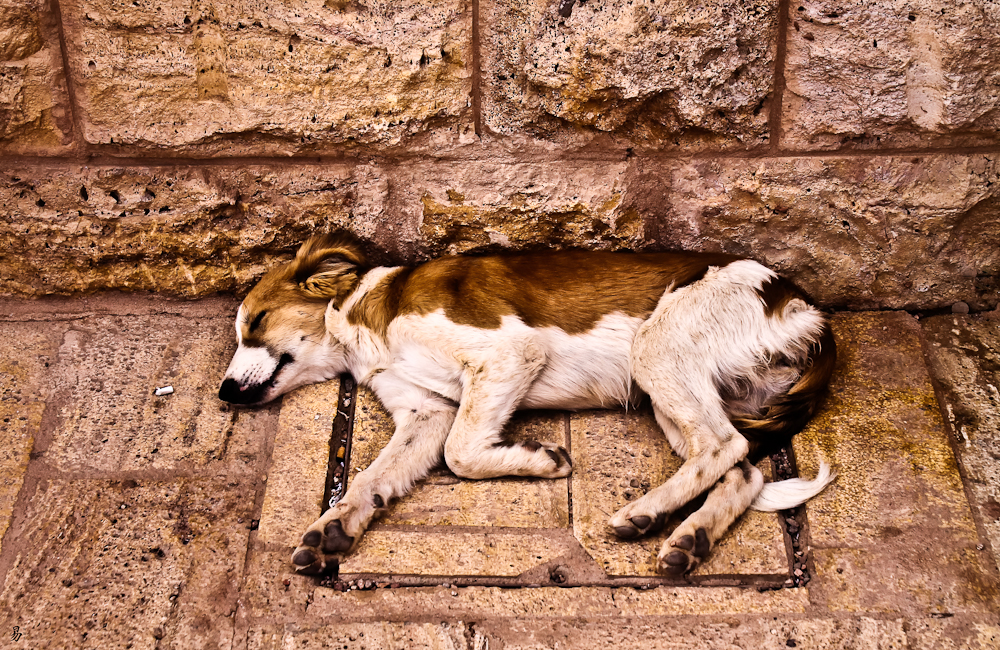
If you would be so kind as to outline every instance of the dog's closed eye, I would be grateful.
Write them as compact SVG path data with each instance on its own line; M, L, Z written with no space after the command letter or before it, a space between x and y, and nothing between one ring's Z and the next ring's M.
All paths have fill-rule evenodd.
M263 319L267 312L265 310L258 313L258 315L254 318L249 327L249 332L254 332L260 325Z

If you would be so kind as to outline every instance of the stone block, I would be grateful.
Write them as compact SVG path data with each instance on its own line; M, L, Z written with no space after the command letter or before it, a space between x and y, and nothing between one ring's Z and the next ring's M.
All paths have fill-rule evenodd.
M356 551L341 562L339 571L343 574L365 573L428 576L479 576L516 577L536 567L573 554L577 547L575 540L565 534L503 529L492 531L466 531L447 528L422 527L415 530L399 530L377 524L365 534Z
M1000 97L995 90L1000 78L1000 10L994 2L979 0L958 5L938 0L918 0L911 2L852 0L847 2L820 0L814 2L789 4L787 54L784 70L787 86L783 98L782 147L798 150L809 149L980 145L1000 142Z
M665 482L681 466L682 460L675 455L649 409L627 412L597 411L572 414L570 422L575 468L573 476L573 526L575 535L589 555L611 576L659 576L656 566L656 556L666 538L666 534L652 535L636 541L623 541L609 531L607 520L626 504ZM750 511L738 520L714 549L708 560L693 572L693 576L724 575L782 575L788 573L788 563L782 531L775 514ZM687 509L678 513L668 521L667 530L671 529L693 510ZM769 471L770 460L765 459L760 466Z
M54 17L46 3L39 0L1 0L0 5L0 151L10 153L53 154L65 151L72 140L72 127L63 75L61 51Z
M218 465L236 473L255 470L266 432L255 421L261 412L237 410L217 399L218 386L236 345L231 318L188 319L174 316L123 317L119 316L97 316L75 322L65 333L51 377L54 389L51 403L56 419L46 459L62 471L98 470L107 471L195 468ZM159 397L152 395L155 387L172 385L175 393Z
M468 639L477 637L475 631L462 623L400 623L379 622L349 624L337 623L314 627L296 624L287 624L283 627L260 627L251 630L248 636L247 650L277 650L292 647L308 650L341 647L357 650L465 650L470 647Z
M267 544L283 545L294 548L305 530L321 513L328 465L330 460L330 446L333 422L338 415L339 380L299 388L283 397L258 532L258 539Z
M246 485L212 479L179 479L171 481L88 481L42 480L30 500L0 599L0 616L6 631L16 624L24 637L41 646L88 648L124 647L130 642L134 648L231 648L233 624L246 549L253 499L246 499Z
M420 239L420 256L490 251L577 247L596 248L634 248L643 241L642 224L637 213L626 206L629 191L628 166L625 162L605 163L569 162L555 166L550 164L478 161L458 164L446 163L395 169L392 204L409 215L408 222L420 225L413 239Z
M54 359L59 339L66 325L60 323L52 324L0 322L0 337L5 342L0 348L0 541L2 541L11 521L14 506L28 467L30 454L41 431L42 419L48 395L49 373L48 368Z
M941 391L942 406L949 424L977 518L989 539L994 559L1000 568L1000 465L997 461L1000 456L1000 337L1000 322L994 313L982 316L938 316L922 321L922 329L927 342L926 350L932 374Z
M592 142L653 150L713 147L749 148L768 142L768 97L772 89L778 2L709 2L699 4L597 0L575 4L569 17L558 14L560 4L538 0L489 1L482 4L483 123L497 134L563 146L581 146Z
M692 160L670 169L668 207L663 213L646 217L646 238L669 248L720 251L752 257L789 276L821 304L833 306L896 308L937 308L962 300L978 308L991 308L997 304L1000 249L991 244L1000 237L1000 169L991 155L923 155L915 156L856 158L789 158L762 160Z
M84 136L88 142L175 153L218 154L285 154L315 151L335 145L389 147L422 136L431 151L457 142L473 128L468 108L471 89L471 10L462 0L437 0L431 3L401 0L378 4L309 0L263 5L237 0L222 2L127 2L123 0L74 0L63 6L71 71L80 104Z
M363 238L375 236L381 218L363 205L378 205L383 198L378 179L367 169L335 165L319 167L106 167L63 167L0 172L0 291L33 295L115 289L200 296L219 291L245 292L277 258L287 258L309 236L318 231L349 227Z
M838 363L825 406L793 442L799 470L808 476L816 471L820 458L830 461L840 474L835 483L808 504L809 542L813 548L816 576L810 587L813 600L833 610L934 614L990 611L997 606L997 585L985 563L990 560L976 550L979 540L955 460L922 355L917 322L905 313L841 314L832 319L838 346Z

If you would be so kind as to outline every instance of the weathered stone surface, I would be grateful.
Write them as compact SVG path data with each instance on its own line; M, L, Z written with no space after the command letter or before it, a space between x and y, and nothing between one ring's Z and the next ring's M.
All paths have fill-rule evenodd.
M292 647L307 650L331 648L349 648L353 650L465 650L470 647L469 640L482 640L482 636L460 622L455 624L405 623L378 622L374 623L348 624L337 623L317 627L289 624L281 628L257 628L250 631L246 646L247 650L281 650Z
M0 5L0 151L11 153L57 153L64 150L71 140L72 130L62 70L61 50L56 37L56 28L47 3L37 0L1 0Z
M299 388L283 397L259 526L258 539L267 544L280 544L294 548L307 527L320 516L330 455L330 445L333 422L338 415L339 381L334 380L318 384Z
M525 620L503 621L486 621L476 626L477 630L500 642L505 650L540 650L544 648L572 648L582 650L600 650L610 647L638 647L680 649L711 648L758 648L762 650L787 650L790 646L821 650L906 648L905 620L881 620L873 618L781 620L770 618L742 618L728 617L720 620L688 619L682 622L668 619L621 618L611 625L604 621L582 621L570 619L554 622Z
M976 550L979 542L954 455L950 447L921 350L918 323L904 313L838 315L832 320L838 345L838 362L826 404L817 416L793 442L800 472L814 474L820 459L829 459L840 473L835 483L808 504L809 535L817 574L810 586L812 600L835 611L872 612L956 613L996 611L998 591L987 554Z
M575 4L568 19L557 14L559 4L542 0L487 1L483 3L483 123L498 134L520 136L568 146L582 145L608 132L614 144L654 148L720 146L749 147L767 142L767 101L772 85L777 1L706 2L695 7L683 2L596 0Z
M573 479L573 527L577 539L609 576L658 576L656 556L666 538L666 534L650 535L639 540L623 541L610 531L607 522L611 515L631 501L662 484L677 471L682 462L671 450L665 436L648 409L625 413L618 411L597 411L572 414L570 421L575 468ZM789 569L782 532L775 515L770 513L748 512L736 522L714 549L708 560L693 572L693 576L728 575L770 575L787 574ZM686 509L668 521L666 530L670 530L693 510ZM770 461L766 459L760 465L769 469Z
M59 338L66 326L62 324L50 324L3 322L0 326L0 340L5 341L0 347L0 541L2 541L10 523L14 504L23 482L35 441L39 435L48 389L48 367L54 359Z
M395 192L391 200L392 207L408 214L407 222L420 224L413 236L421 241L421 256L514 249L573 247L602 248L635 247L643 241L642 224L637 213L624 206L629 188L627 163L599 163L577 162L560 164L526 163L471 162L462 164L446 163L397 169L393 175Z
M63 5L71 67L84 124L84 136L89 143L131 145L176 153L203 144L197 153L288 153L314 150L330 144L394 145L413 135L438 130L440 143L431 139L431 150L445 142L455 144L472 128L467 109L471 87L471 11L464 0L443 0L432 3L397 0L382 3L303 0L266 5L236 0L221 2L127 2L123 0L74 0Z
M672 248L724 251L753 257L787 274L821 304L857 307L926 308L948 306L961 299L979 310L997 305L1000 274L1000 192L1000 168L992 155L956 156L922 156L858 158L783 158L763 160L694 160L671 169L669 209L663 217L646 216L647 239Z
M1000 321L995 313L989 317L941 316L922 321L923 331L929 343L927 348L931 371L942 390L943 408L954 435L959 458L967 479L966 484L972 496L972 504L991 543L994 558L1000 568L1000 462L1000 372Z
M319 167L157 168L87 167L0 171L0 291L34 295L102 289L149 290L196 296L222 290L246 291L278 255L290 255L302 241L317 230L349 227L360 235L370 237L376 233L380 217L358 204L373 205L381 200L380 182L369 170L335 165Z
M135 648L231 648L233 621L246 547L252 502L246 498L245 485L217 480L183 479L165 482L127 481L42 481L29 503L24 525L2 593L0 611L5 631L17 625L23 635L39 646L91 648L125 647L128 642Z
M442 466L426 479L418 483L408 495L391 503L388 511L381 521L387 524L438 526L442 525L544 528L563 528L569 525L567 479L547 480L520 478L504 478L480 481L459 479ZM392 435L394 428L391 418L368 388L361 387L358 392L349 471L350 477L371 464ZM516 414L507 430L511 439L520 441L532 439L565 444L565 416L560 413L540 414Z
M859 148L894 146L986 144L1000 142L1000 97L995 90L1000 78L1000 9L994 1L978 0L958 4L936 0L899 1L819 0L812 2L790 4L781 145L794 149L834 148L847 145Z
M61 470L95 469L104 471L149 468L195 468L217 463L237 473L254 469L265 435L256 422L266 412L237 409L218 401L217 389L236 344L230 317L194 320L169 316L139 318L102 316L73 323L64 336L52 374L53 393L52 402L57 418L46 458ZM173 385L175 393L156 398L154 388Z
M571 555L578 545L569 535L505 531L469 532L427 527L414 530L397 530L377 524L366 533L355 553L346 557L339 567L342 574L364 573L439 576L490 576L513 577L558 558Z

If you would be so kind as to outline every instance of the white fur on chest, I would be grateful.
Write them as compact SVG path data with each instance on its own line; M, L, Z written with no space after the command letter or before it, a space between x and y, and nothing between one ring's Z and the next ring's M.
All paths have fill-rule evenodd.
M532 328L513 316L503 316L500 329L484 329L453 323L440 311L428 315L399 317L389 328L388 337L391 364L386 370L399 378L459 402L469 368L493 366L524 353L525 346L541 357L541 369L516 407L524 409L576 409L620 406L631 398L632 386L629 370L630 347L642 320L617 313L603 316L590 331L572 335L557 327Z

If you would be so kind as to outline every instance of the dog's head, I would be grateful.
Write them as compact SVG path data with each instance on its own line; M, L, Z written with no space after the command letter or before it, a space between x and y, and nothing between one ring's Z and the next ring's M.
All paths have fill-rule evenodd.
M238 311L235 325L238 347L221 384L219 398L230 403L251 405L265 403L297 387L330 379L347 370L343 347L327 330L325 320L328 307L338 309L358 284L366 262L356 241L349 237L324 235L311 238L299 250L294 260L267 273L248 295Z

